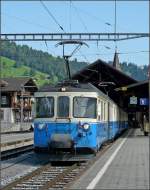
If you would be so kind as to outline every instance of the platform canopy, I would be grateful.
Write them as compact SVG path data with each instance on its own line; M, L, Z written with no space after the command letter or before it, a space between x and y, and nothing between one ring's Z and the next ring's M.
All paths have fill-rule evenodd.
M119 92L120 92L121 96L125 97L124 98L124 106L126 106L129 113L130 112L143 112L148 111L149 107L149 81L147 80L143 81L141 81L134 84L128 85L121 88L114 89ZM134 102L135 99L135 104ZM123 89L125 90L122 90Z
M111 65L99 59L100 60L98 60L84 68L80 71L73 75L72 78L84 83L89 82L101 90L109 96L118 104L122 107L124 106L123 103L122 91L117 91L114 89L134 84L135 84L139 81L137 81L124 73L120 70L117 69Z

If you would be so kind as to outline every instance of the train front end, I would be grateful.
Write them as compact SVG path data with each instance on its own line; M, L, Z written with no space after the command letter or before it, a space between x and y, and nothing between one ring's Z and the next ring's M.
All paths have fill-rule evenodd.
M97 149L96 137L97 117L97 96L95 92L89 92L87 89L63 87L64 88L58 88L50 92L37 92L35 95L36 101L35 105L36 109L36 117L34 123L34 144L35 150L44 149L48 149L51 151L58 150L71 151L76 149L87 148L93 150Z

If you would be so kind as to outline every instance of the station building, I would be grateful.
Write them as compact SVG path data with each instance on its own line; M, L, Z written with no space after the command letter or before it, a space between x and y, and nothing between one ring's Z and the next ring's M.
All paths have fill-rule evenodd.
M6 127L8 129L14 128L11 126L13 126L17 123L22 122L22 123L29 122L32 120L32 112L31 114L32 106L32 102L34 101L33 94L34 96L34 92L38 90L37 86L33 80L32 78L26 77L18 77L16 78L3 78L0 80L1 100L0 115L1 125L1 129L5 131Z

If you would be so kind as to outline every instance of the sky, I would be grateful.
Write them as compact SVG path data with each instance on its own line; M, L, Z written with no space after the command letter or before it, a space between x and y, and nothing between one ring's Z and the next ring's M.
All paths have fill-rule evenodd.
M49 10L51 14L55 17L55 21L47 12L42 5L40 1L21 1L2 1L1 6L1 33L49 33L62 33L60 26L67 32L114 32L115 14L115 2L113 1L77 1L43 1L46 6ZM83 47L73 55L72 59L76 58L80 61L87 61L91 63L99 59L112 62L115 50L115 45L117 45L117 50L120 54L119 55L120 62L124 61L134 63L138 65L149 65L149 38L138 38L140 39L135 39L118 42L118 43L101 41L97 42L86 42L90 47ZM138 1L124 1L117 1L116 6L117 13L116 28L116 32L149 32L149 2L144 0ZM23 42L16 42L21 45L26 44L36 49L42 50L56 56L62 56L62 47L54 47L58 42L47 41L47 46L44 41L38 42L29 42L21 41ZM68 55L73 51L74 46L70 46L64 50ZM105 47L109 47L109 49Z

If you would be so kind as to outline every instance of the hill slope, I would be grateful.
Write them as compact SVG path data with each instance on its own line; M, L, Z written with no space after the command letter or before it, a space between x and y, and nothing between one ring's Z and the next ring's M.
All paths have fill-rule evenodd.
M56 82L65 78L66 76L65 72L66 74L65 68L64 59L59 57L55 57L50 54L46 53L48 52L43 52L39 50L35 50L25 45L19 46L21 45L16 45L16 43L12 42L4 42L4 40L1 44L1 47L0 56L6 57L10 59L15 61L15 63L14 67L19 68L23 66L25 66L30 67L33 73L37 71L48 74L50 79L55 83ZM76 58L75 60L70 62L71 73L74 73L82 68L88 64L84 62L77 62Z
M1 49L0 53L3 70L1 74L2 74L2 77L7 77L24 76L28 76L32 77L37 78L37 83L38 85L42 85L45 83L55 83L60 80L64 79L66 75L65 66L63 58L57 57L51 56L53 55L46 53L48 52L43 52L39 50L35 50L30 47L26 45L17 45L16 43L12 42L3 42L5 41L1 42ZM137 80L146 80L147 78L147 72L148 66L144 66L140 67L133 63L129 63L123 62L122 64L121 62L121 67L122 71L129 75ZM75 60L70 62L70 66L72 74L80 70L84 67L87 66L87 62L78 62L76 58ZM108 63L112 64L112 61Z
M28 76L32 77L33 76L36 80L37 85L40 86L41 86L46 83L51 82L52 82L47 79L48 76L49 75L35 70L34 73L30 67L26 66L23 65L17 68L16 67L16 62L8 58L2 57L1 55L1 66L2 64L1 76L2 78L9 77L18 77L25 76L30 77Z

